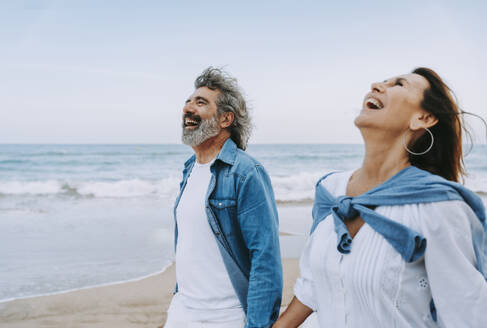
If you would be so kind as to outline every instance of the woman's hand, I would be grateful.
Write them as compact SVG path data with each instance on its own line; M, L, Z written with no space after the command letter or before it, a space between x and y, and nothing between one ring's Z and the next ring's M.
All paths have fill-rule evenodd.
M294 296L292 300L287 308L277 320L272 327L275 328L296 328L305 321L305 319L314 311L302 303Z

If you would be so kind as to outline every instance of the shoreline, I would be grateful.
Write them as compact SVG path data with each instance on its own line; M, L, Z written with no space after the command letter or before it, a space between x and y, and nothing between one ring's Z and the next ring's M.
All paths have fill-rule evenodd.
M141 276L125 280L117 280L115 281L97 284L77 288L73 288L59 291L50 292L42 294L38 294L0 299L0 306L5 303L33 298L43 297L50 296L54 296L88 289L104 287L123 284L128 283L135 282L161 274L162 274L174 264L174 258L166 263L163 268L157 271ZM296 233L292 231L280 231L279 234L280 237L303 237L302 233ZM294 256L288 257L283 255L283 258L294 258Z
M165 271L134 281L82 289L52 295L24 298L0 303L0 327L11 328L46 327L121 327L162 327L166 319L166 312L171 300L175 281L175 267L173 263ZM299 272L298 259L283 259L283 277L284 283L282 309L288 305L293 295L292 289Z
M16 297L0 300L0 309L2 304L19 300L23 300L33 298L52 296L54 296L74 292L95 288L106 287L128 283L135 282L161 274L162 274L174 264L174 260L171 260L167 265L163 266L163 269L146 275L126 280L122 280L98 284L76 288L69 289L60 291L50 292L49 293L33 295Z

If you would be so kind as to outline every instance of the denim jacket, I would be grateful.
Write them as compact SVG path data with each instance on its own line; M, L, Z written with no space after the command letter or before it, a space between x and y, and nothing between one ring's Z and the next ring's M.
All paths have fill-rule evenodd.
M210 169L212 174L205 199L207 219L212 230L231 281L247 318L247 328L270 327L278 317L281 303L282 285L282 271L278 231L278 215L270 179L262 165L243 151L237 148L236 144L229 138L225 143ZM177 244L178 234L176 210L190 173L194 165L196 158L194 154L185 164L180 190L174 206L175 230L175 250Z

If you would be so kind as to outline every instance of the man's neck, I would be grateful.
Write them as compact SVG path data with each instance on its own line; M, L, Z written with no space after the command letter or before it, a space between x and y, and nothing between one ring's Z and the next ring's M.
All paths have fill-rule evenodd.
M201 164L205 164L211 162L218 154L226 141L230 136L229 132L223 129L217 136L209 138L202 143L198 145L193 147L196 157L197 162Z

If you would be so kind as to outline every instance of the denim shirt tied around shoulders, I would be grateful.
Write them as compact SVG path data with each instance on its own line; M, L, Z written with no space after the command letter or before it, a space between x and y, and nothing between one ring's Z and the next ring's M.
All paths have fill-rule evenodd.
M345 254L350 253L352 245L352 239L346 226L345 222L359 215L367 224L384 238L403 258L407 262L414 262L423 257L427 246L427 240L419 233L410 228L379 214L372 209L378 206L386 206L425 203L453 200L461 200L468 204L476 215L479 221L471 222L472 239L476 260L477 269L487 281L487 217L485 208L479 196L459 183L453 182L413 166L409 166L401 171L385 182L361 195L354 197L343 195L336 198L321 185L321 181L327 178L331 173L320 179L316 185L315 199L313 209L313 222L311 233L315 230L319 223L332 213L337 239L337 250ZM430 310L433 320L438 320L434 301L430 301Z
M278 317L281 303L282 285L282 271L278 231L278 216L271 181L263 166L239 148L229 137L210 168L211 178L205 198L205 209L209 225L212 230L231 281L247 318L246 328L270 327ZM175 232L175 250L178 237L176 210L196 158L194 154L185 164L180 190L174 206Z

